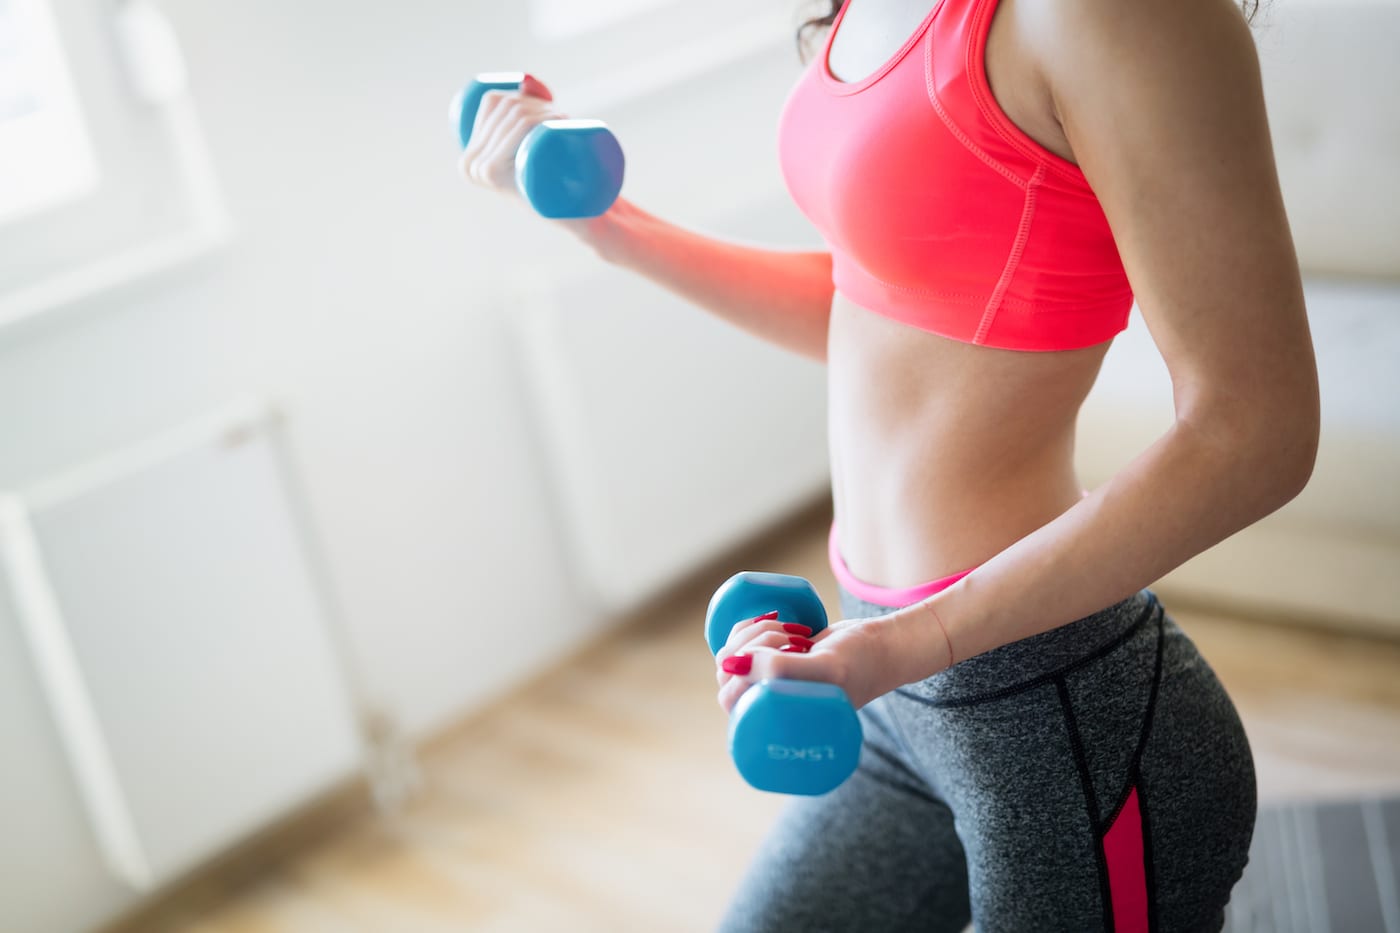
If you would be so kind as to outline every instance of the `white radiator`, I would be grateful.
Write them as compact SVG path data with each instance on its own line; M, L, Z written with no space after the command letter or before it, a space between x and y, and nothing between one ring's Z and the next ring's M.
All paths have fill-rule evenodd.
M0 556L38 675L101 854L114 875L139 890L157 886L343 778L360 765L355 683L322 575L271 408L249 399L163 434L0 497Z

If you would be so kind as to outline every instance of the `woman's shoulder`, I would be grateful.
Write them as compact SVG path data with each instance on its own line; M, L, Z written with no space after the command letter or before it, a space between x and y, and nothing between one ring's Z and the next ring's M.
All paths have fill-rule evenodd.
M1091 81L1122 87L1122 80L1181 70L1199 70L1222 57L1257 61L1251 29L1237 0L1173 0L1167 3L1138 0L1014 0L1017 31L1052 86Z

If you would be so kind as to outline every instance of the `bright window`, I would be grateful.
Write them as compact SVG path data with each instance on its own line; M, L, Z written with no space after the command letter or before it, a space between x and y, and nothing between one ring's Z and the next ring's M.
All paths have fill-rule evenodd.
M47 0L0 0L0 223L82 197L97 187L98 171Z
M0 332L20 321L190 260L226 241L229 226L200 128L194 101L186 90L184 60L173 27L151 0L0 0L0 260Z

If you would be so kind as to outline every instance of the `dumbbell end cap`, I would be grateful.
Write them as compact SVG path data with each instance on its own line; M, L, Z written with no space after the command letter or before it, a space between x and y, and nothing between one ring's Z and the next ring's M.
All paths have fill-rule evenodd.
M449 109L449 123L455 139L464 149L468 144L482 96L488 90L518 90L525 77L524 72L512 72L490 72L478 73L472 81L452 98Z
M565 118L546 120L535 126L522 142L515 157L517 187L538 213L547 218L581 218L602 215L614 203L621 189L625 170L625 159L619 141L603 122L598 120Z
M732 576L715 591L708 606L705 628L705 637L713 655L724 646L734 625L746 618L777 610L782 621L803 624L812 629L814 635L827 627L828 621L825 607L812 584L803 577L769 572L743 571Z
M771 792L809 796L827 794L851 776L859 762L863 733L859 719L842 688L825 682L788 680L763 680L743 694L730 717L729 751L741 776L754 788Z

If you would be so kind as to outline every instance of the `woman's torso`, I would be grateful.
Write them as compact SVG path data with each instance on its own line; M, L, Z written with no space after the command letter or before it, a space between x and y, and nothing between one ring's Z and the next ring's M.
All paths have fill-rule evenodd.
M1076 415L1097 374L1109 343L1053 352L1030 352L973 345L925 331L861 307L838 290L833 299L828 349L830 438L834 503L841 555L858 579L884 587L909 587L978 565L1075 504L1082 492L1072 464ZM985 67L990 88L1005 114L1031 138L1064 159L1074 161L1043 84L1019 41L1018 3L1024 9L1037 0L999 0L986 41ZM830 45L829 66L832 76L854 83L877 70L929 12L929 0L855 0Z

